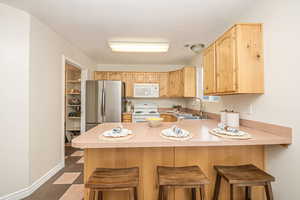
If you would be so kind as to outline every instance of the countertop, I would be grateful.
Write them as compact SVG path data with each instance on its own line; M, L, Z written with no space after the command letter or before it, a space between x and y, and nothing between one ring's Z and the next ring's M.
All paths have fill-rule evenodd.
M217 126L218 121L209 119L210 120L184 120L180 122L163 122L158 128L150 128L147 123L122 123L123 127L131 130L135 136L127 140L119 141L109 141L100 139L99 135L105 131L116 127L121 123L108 123L102 124L84 133L72 140L72 146L75 147L84 149L85 148L127 148L150 147L184 147L207 146L230 146L253 145L267 145L290 144L292 139L282 136L281 135L245 127L240 127L241 130L249 133L252 135L252 139L246 140L237 140L220 138L209 133L209 131ZM178 126L189 131L193 134L193 138L185 141L176 141L163 138L160 135L161 131L172 126L172 125L180 123Z

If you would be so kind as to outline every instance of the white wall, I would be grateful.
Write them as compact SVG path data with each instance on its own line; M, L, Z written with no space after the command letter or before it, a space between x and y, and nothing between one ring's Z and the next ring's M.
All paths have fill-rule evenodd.
M0 25L1 29L0 34L0 72L1 76L0 83L0 105L1 109L0 114L1 137L0 142L0 158L1 162L0 167L0 197L24 188L28 185L29 181L29 106L29 40L30 16L26 13L0 3Z
M284 1L278 0L263 0L253 5L253 7L244 12L244 16L231 23L242 22L260 22L264 23L265 81L265 95L246 95L230 96L222 97L221 103L211 103L207 106L207 110L213 112L218 112L225 107L231 107L242 112L242 118L277 124L292 127L294 136L292 145L288 148L277 146L267 148L267 168L277 179L274 185L275 200L298 200L300 197L299 193L300 165L299 154L300 156L300 122L298 114L300 111L300 98L299 87L300 83L299 50L300 42L299 38L300 32L300 28L299 24L300 18L299 12L300 6L300 1L294 0L288 0ZM253 114L246 113L250 110L252 104ZM223 26L224 31L228 26Z
M63 141L63 118L64 82L63 77L64 73L62 63L63 55L82 65L85 69L94 70L96 63L85 55L81 50L73 46L48 27L35 18L24 12L0 3L0 43L1 89L0 96L1 113L0 117L1 127L0 157L1 161L0 170L0 199L12 198L19 198L27 194L32 187L34 182L38 180L56 166L64 161L63 151L62 147Z
M30 176L30 183L32 183L58 164L64 159L61 148L62 142L63 118L62 114L63 110L63 86L62 55L70 58L84 67L91 70L96 66L94 62L85 55L78 49L65 40L47 26L34 17L31 17L30 42Z

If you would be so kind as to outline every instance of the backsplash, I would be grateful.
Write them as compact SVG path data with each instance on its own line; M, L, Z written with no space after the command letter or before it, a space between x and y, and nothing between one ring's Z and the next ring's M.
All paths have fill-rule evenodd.
M155 103L159 105L159 108L172 108L173 105L177 105L179 104L183 106L184 107L186 107L186 103L187 101L186 99L168 98L164 99L160 98L143 98L139 99L133 98L126 98L131 101L133 105L136 103Z

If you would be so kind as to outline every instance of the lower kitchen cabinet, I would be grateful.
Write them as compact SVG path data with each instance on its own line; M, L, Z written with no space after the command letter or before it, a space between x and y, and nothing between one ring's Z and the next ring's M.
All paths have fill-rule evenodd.
M176 122L177 121L177 117L171 114L160 114L160 117L163 118L163 122Z
M123 113L122 116L122 122L127 123L131 123L132 121L132 114L130 113Z

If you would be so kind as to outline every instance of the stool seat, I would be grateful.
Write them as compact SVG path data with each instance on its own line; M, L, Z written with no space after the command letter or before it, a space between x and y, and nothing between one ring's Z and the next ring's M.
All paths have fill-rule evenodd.
M85 185L85 187L92 189L113 189L132 188L137 187L139 182L139 168L135 167L133 168L97 168L92 174Z
M249 185L258 183L267 182L271 182L275 181L275 178L264 171L251 164L247 164L249 165L231 166L214 166L214 167L219 175L220 174L224 178L231 184L249 184Z
M158 166L159 185L166 186L164 185L173 186L193 186L197 185L208 184L209 182L208 178L206 176L198 166L177 167Z

